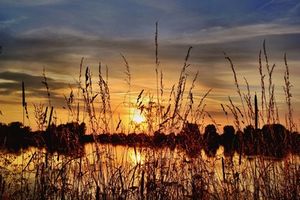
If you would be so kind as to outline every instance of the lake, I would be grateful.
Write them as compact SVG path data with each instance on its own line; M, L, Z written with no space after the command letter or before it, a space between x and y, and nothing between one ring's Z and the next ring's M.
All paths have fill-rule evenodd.
M203 149L196 157L191 157L182 149L140 147L116 146L104 144L87 143L84 147L84 152L78 155L60 155L56 153L50 154L44 149L30 148L18 154L1 152L0 168L1 176L0 183L5 186L0 193L2 197L30 199L48 198L55 199L143 199L191 199L195 198L222 199L227 197L234 198L254 198L259 199L283 197L299 197L300 156L289 154L285 159L275 159L270 157L256 156L242 156L241 161L237 152L230 156L224 157L224 150L222 146L217 150L216 156L211 157L207 156Z

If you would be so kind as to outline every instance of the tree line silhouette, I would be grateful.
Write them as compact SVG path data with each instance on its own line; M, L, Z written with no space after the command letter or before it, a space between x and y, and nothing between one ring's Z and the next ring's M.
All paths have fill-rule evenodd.
M198 126L192 123L186 123L182 131L177 134L173 133L167 134L157 131L152 136L144 133L132 133L128 134L120 133L111 134L107 133L99 134L86 134L86 127L85 123L80 123L74 122L57 125L52 124L44 131L31 131L30 127L24 125L20 122L13 122L9 124L0 123L0 148L8 150L10 152L18 152L22 148L37 147L41 148L46 147L47 151L52 152L57 152L69 154L78 153L83 153L83 148L84 144L94 142L117 145L141 146L157 148L162 147L168 147L172 149L178 147L185 150L189 155L194 156L198 154L203 148L208 156L214 156L219 147L224 146L224 155L232 155L236 152L240 154L249 155L261 155L281 158L285 156L289 153L300 154L300 135L296 132L290 132L282 124L272 124L264 125L261 129L257 129L250 125L244 128L243 132L239 130L237 132L233 126L224 126L222 134L218 133L215 125L210 124L205 127L204 133L200 133Z

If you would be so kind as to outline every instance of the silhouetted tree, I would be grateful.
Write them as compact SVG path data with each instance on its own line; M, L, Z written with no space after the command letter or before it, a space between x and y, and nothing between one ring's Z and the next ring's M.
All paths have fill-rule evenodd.
M207 153L207 154L211 156L216 154L216 152L219 147L219 135L216 131L216 127L212 124L205 126L205 132L203 137L204 139L205 148L204 148Z
M280 157L284 156L286 148L287 148L286 142L289 134L287 130L283 125L279 124L267 124L269 125L264 125L262 129L263 141L265 148L266 151L264 153L268 155Z
M223 130L223 134L220 137L220 144L224 146L224 151L225 155L233 155L234 151L236 137L235 136L235 130L233 126L224 126Z

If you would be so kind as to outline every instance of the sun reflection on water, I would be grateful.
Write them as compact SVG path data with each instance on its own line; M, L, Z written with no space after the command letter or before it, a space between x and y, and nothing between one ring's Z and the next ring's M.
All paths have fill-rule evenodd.
M143 164L144 164L145 159L145 155L141 153L142 152L138 150L135 148L131 148L129 154L130 160L134 165Z

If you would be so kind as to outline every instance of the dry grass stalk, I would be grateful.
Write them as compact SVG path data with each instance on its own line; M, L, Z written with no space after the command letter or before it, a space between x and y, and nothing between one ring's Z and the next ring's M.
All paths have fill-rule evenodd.
M49 106L51 106L50 91L49 85L48 84L48 80L46 76L46 72L44 67L43 69L43 75L44 81L43 79L42 84L44 84L46 88L47 95L49 104Z
M220 104L223 112L225 114L227 122L228 124L228 113L225 108L223 104Z
M212 122L216 128L218 133L220 133L219 126L219 125L209 112L205 111L205 112Z
M156 22L155 27L156 27L155 32L155 66L156 82L156 95L158 108L158 112L156 117L158 125L161 121L161 108L160 103L159 86L159 77L158 73L159 69L159 64L160 64L158 56L158 22ZM162 81L162 76L161 79Z
M127 84L128 88L127 94L128 96L128 103L127 101L128 105L128 134L130 131L131 118L130 114L131 115L130 111L131 107L131 78L130 67L128 62L124 55L121 54L121 56L125 64L125 72L124 72L126 77L125 80ZM127 96L123 97L126 98L126 97Z
M192 47L189 47L187 54L185 58L184 64L182 70L181 70L177 86L177 90L175 100L173 113L171 118L172 120L172 128L177 123L176 119L175 119L177 115L178 115L180 111L179 112L181 105L181 101L185 88L186 74L186 70L189 66L189 64L187 64L190 54Z
M187 120L190 113L192 112L193 108L194 101L193 94L192 92L195 86L195 83L198 77L199 73L197 70L197 73L195 75L189 90L187 98L187 103L186 108L184 113L183 122L183 126L184 126Z
M68 117L71 117L73 122L74 113L73 106L74 100L75 102L74 95L73 91L70 85L70 90L71 90L69 95L68 97L64 95L64 97L67 107L68 113ZM64 107L63 107L64 109L66 108Z
M149 94L148 95L148 102L144 105L142 105L141 113L143 110L143 114L145 117L148 129L148 133L151 134L154 132L155 126L156 119L157 115L156 116L157 106L155 102L154 103L154 99L153 95Z
M263 42L263 49L266 65L267 70L269 79L268 88L268 92L269 98L267 114L267 124L274 123L274 87L272 79L273 72L275 67L275 63L270 69L269 61L266 48L265 39Z
M99 122L103 122L104 126L104 128L102 128L105 133L111 133L112 130L114 130L113 123L113 114L111 106L110 93L109 87L108 84L108 68L106 65L105 70L105 79L104 81L104 77L102 74L102 67L101 62L99 62L98 73L99 83L98 81L99 91L96 95L93 96L92 101L100 94L101 102L100 113L99 111L98 120ZM109 126L110 124L110 128L109 130Z
M287 120L288 118L286 125L290 131L292 131L296 130L296 126L294 122L293 117L292 100L291 102L292 95L291 91L292 85L290 82L290 76L289 69L287 61L286 54L284 54L285 70L284 78L284 82L285 84L283 88L285 93L286 102L288 109L288 113Z
M107 80L104 85L106 95L107 101L106 99L107 105L106 107L108 108L109 117L108 121L110 122L111 126L111 130L113 130L114 123L113 122L113 114L111 104L110 92L108 84L108 79L105 80ZM108 70L106 70L106 71L108 75Z
M253 109L251 96L249 83L248 82L246 78L244 76L244 78L246 85L247 89L247 93L246 94L242 94L244 95L244 99L248 108L247 113L244 114L247 114L249 119L250 119L250 124L252 124L252 120L254 119L254 113Z
M29 116L28 112L27 103L25 97L25 85L23 80L22 83L22 100L23 114L23 125L25 122L24 115L26 115L26 117L29 121Z
M257 131L258 127L258 107L257 96L255 93L254 101L254 105L255 103L254 107L254 111L255 113L254 112L255 120L255 128Z
M163 79L164 75L163 77L163 72L161 69L160 74L160 97L162 104L164 100L163 98L164 94L164 88Z
M275 123L279 123L280 125L280 122L279 111L277 102L275 96L273 97L274 99L275 115L277 117L275 119Z
M169 131L168 128L169 127L172 125L167 123L171 120L171 112L172 102L171 104L172 100L172 96L175 96L175 85L172 85L171 90L169 95L167 104L166 108L162 107L162 121L159 125L159 130L163 130L164 129L165 131Z
M92 102L93 94L92 81L91 72L89 67L86 67L85 74L85 90L83 91L84 95L84 98L86 106L87 112L89 116L90 123L92 127L93 134L96 134L98 128L96 124L97 124L96 119L95 113L95 109L93 105L93 100Z
M239 95L243 110L243 113L247 113L246 112L245 108L244 103L241 92L238 81L236 72L232 61L230 57L225 54L225 60L226 58L229 62L234 76L235 83L237 90L238 95ZM246 116L246 120L247 124L250 124L247 115Z
M234 105L230 97L229 98L228 96L229 100L231 106L227 105L226 104L227 108L229 108L234 117L235 120L234 123L237 129L237 130L241 130L240 121L238 115L237 107Z
M53 109L54 109L52 105L50 112L48 123L48 127L50 127L52 121L53 115Z
M82 70L84 59L82 56L79 68L79 74L78 81L77 85L78 83L77 98L77 110L76 119L77 123L79 123L80 109L80 95L82 82L81 81L82 74Z
M98 94L94 94L92 84L92 75L89 67L86 67L85 74L85 78L84 85L81 84L81 75L79 75L79 79L78 86L81 91L84 103L84 109L85 113L87 113L89 120L90 127L92 131L92 135L95 136L95 135L98 131L99 127L99 123L96 116L96 112L94 104L94 101ZM82 62L80 65L80 73L82 70ZM79 119L79 110L77 112L77 119ZM77 109L79 109L79 101L78 101L77 105ZM85 118L85 117L84 113L83 115L83 122Z
M105 84L106 84L103 78L102 73L101 66L101 62L99 62L99 73L98 71L99 79L99 83L98 83L100 91L100 95L102 103L101 111L99 115L99 117L102 121L104 124L104 132L107 133L108 133L108 129L107 112L107 107L106 109L107 101L106 103L107 96L106 98Z
M205 106L204 101L205 100L212 90L212 88L210 89L204 94L200 100L198 105L197 106L193 116L195 123L199 122L198 121L198 119L201 119L203 115L205 108L206 104Z
M44 128L45 122L46 124L46 119L48 107L46 107L45 113L44 110L44 104L40 103L38 104L33 104L34 108L34 113L35 121L37 125L38 130L42 131Z
M47 123L47 119L48 107L46 107L44 114L43 124Z
M261 113L260 113L263 124L265 124L264 116L265 116L264 112L267 111L267 107L266 103L267 104L265 88L264 77L265 79L265 74L263 72L262 62L261 55L262 53L260 49L259 56L259 71L261 79Z

